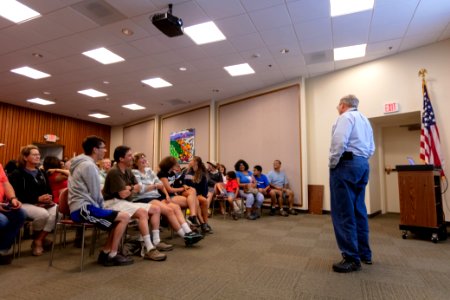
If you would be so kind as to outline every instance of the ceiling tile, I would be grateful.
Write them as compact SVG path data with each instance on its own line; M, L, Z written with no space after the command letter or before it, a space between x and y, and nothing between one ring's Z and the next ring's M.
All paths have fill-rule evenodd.
M284 0L241 0L242 5L243 5L247 12L249 12L266 8L283 4Z
M304 0L292 2L287 4L292 21L295 23L330 17L330 7L329 0Z
M197 0L198 5L201 7L212 20L224 18L243 14L245 11L241 4L239 0L229 0L225 1L221 0Z
M264 46L264 42L263 41L258 33L253 33L246 35L237 37L233 37L228 39L237 51L242 51L259 48Z
M227 38L231 38L231 37L244 35L255 32L257 31L248 15L244 14L214 21L217 26Z
M297 37L294 30L292 25L286 25L288 26L279 27L274 29L266 30L260 32L261 36L264 41L266 45L277 45L289 43L293 41L297 40Z
M258 30L267 30L288 25L292 23L285 4L276 6L257 11L251 12L249 14L254 24Z

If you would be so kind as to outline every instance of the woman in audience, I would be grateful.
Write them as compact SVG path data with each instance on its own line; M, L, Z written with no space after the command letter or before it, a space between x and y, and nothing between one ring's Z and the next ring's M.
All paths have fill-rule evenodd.
M59 199L60 193L63 189L67 188L67 185L69 173L69 169L61 169L61 161L57 157L53 156L48 156L44 159L43 166L45 171L48 179L51 190L52 190L53 202L59 203Z
M20 201L16 198L14 189L9 182L1 164L0 165L0 265L10 264L12 260L12 255L11 250L14 240L25 221L26 215L25 211L21 207L22 205Z
M57 213L55 204L53 201L52 192L48 180L43 172L37 167L40 163L40 154L38 148L33 145L22 147L18 163L18 169L13 172L9 178L18 198L23 203L22 207L26 212L28 217L33 220L32 225L34 232L34 240L32 244L32 254L36 256L42 255L44 250L44 242L45 238L54 228L55 224L55 220Z
M163 184L166 190L171 198L171 201L177 204L182 208L189 208L190 212L188 219L191 224L196 227L200 226L200 222L197 218L197 213L199 205L195 189L188 187L190 186L185 185L178 187L173 186L173 185L177 178L177 176L174 171L176 169L181 169L176 159L171 156L163 158L159 164L159 171L157 175Z
M257 210L261 207L264 200L264 196L256 189L256 182L251 171L249 171L249 167L248 163L244 160L241 159L236 162L235 167L236 174L240 189L240 197L246 200L246 209L247 219L252 220L256 220L259 216ZM256 203L254 202L256 197Z
M99 168L99 176L101 187L103 188L105 182L106 176L108 172L111 168L112 167L112 163L110 159L109 158L105 158L97 162L97 164Z
M184 179L186 184L194 188L196 192L198 200L201 210L201 229L203 233L213 233L212 229L208 223L208 203L206 198L208 193L208 174L205 166L202 160L199 156L194 156L190 163Z
M209 208L212 201L212 200L216 194L215 191L215 187L219 182L223 183L223 178L221 173L220 172L217 167L217 163L208 161L207 163L208 179L208 186L207 203L207 207Z
M170 224L180 237L184 238L186 245L191 245L201 240L202 236L192 231L186 221L179 205L173 202L161 181L148 165L146 157L144 153L136 153L133 155L134 161L132 171L138 182L141 187L139 193L134 195L132 201L134 202L147 203L151 202L152 205L160 206L161 214L167 217Z

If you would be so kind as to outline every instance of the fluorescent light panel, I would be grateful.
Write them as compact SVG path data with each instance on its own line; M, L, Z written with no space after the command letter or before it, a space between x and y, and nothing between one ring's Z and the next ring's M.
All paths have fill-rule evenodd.
M37 104L42 105L50 105L55 104L55 102L47 100L40 98L34 98L26 100L28 102Z
M356 58L363 57L365 56L366 48L366 44L359 44L361 45L356 45L352 46L337 48L334 49L334 60L336 61L350 59Z
M248 63L244 63L242 64L241 64L223 67L231 76L238 76L250 74L256 73L255 72Z
M362 11L373 9L374 4L374 0L330 0L331 14L330 12L331 17L341 16L343 15L350 14Z
M124 61L124 59L111 51L103 47L99 48L84 52L82 54L91 58L103 64L110 64L119 62Z
M184 28L184 32L197 44L200 45L204 44L218 41L225 40L226 38L216 25L211 21L209 22L203 23L191 26Z
M1 16L15 23L19 23L31 20L31 19L42 16L38 12L19 2L14 0L0 0L0 16Z
M44 78L52 76L51 75L32 68L27 66L23 67L22 67L10 70L10 71L15 73L21 75L34 79L39 79Z
M171 86L173 85L169 82L168 82L161 78L157 77L158 78L153 78L142 80L141 82L150 86L154 88L159 88Z
M129 104L127 105L123 105L122 107L132 110L142 110L146 108L137 104Z
M108 95L104 93L96 90L94 89L87 89L85 90L78 91L78 93L86 95L94 98L99 97L103 97Z
M98 113L92 113L94 114L89 114L90 117L99 118L97 119L109 118L110 116L104 114Z

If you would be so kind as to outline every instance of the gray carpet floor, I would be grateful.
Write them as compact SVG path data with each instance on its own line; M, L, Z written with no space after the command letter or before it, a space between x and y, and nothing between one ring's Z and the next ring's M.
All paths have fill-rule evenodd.
M341 259L336 245L330 215L300 215L287 217L265 216L256 221L224 219L219 215L209 220L214 232L194 247L186 248L181 238L166 241L175 244L175 249L168 253L168 259L164 262L145 261L136 256L132 266L106 268L95 263L97 256L86 257L84 272L79 272L80 251L70 244L65 248L56 248L54 266L48 267L49 252L40 257L32 257L29 248L30 241L24 241L21 258L14 260L12 265L0 267L0 299L172 299L450 299L450 241L442 241L436 244L424 239L412 236L404 241L398 228L399 215L393 214L381 215L370 219L371 244L374 264L370 266L363 265L362 271L346 274L333 273L330 266ZM170 238L170 232L164 231L162 237Z

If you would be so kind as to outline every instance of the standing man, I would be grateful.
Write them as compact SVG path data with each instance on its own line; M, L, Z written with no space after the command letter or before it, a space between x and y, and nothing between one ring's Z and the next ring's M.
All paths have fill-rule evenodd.
M271 206L272 204L270 215L275 215L275 206L278 198L279 210L279 214L288 218L289 214L296 215L298 214L294 207L294 195L293 191L289 187L289 183L286 175L284 171L281 171L281 161L276 159L273 163L273 170L269 172L267 176L269 180L271 189L269 193L271 197ZM288 212L284 211L283 206L283 197L287 197L289 208Z
M118 249L119 243L127 227L130 217L127 213L106 209L104 209L104 201L101 192L98 171L95 162L102 159L107 151L104 140L96 136L87 136L82 144L84 153L76 157L72 160L68 182L68 186L69 194L68 199L71 215L71 219L77 222L89 222L104 230L109 230L109 236L106 244L100 253L98 259L98 263L107 266L119 266L128 265L133 263L133 259L118 254Z
M333 264L333 271L343 273L361 270L361 261L366 264L372 264L372 255L369 243L369 233L367 213L365 203L365 190L369 176L369 165L368 160L373 154L375 149L372 129L368 119L357 110L359 100L353 95L349 95L342 98L337 107L340 116L338 118L332 129L332 136L329 159L331 204L331 214L337 243L343 257L341 262Z

